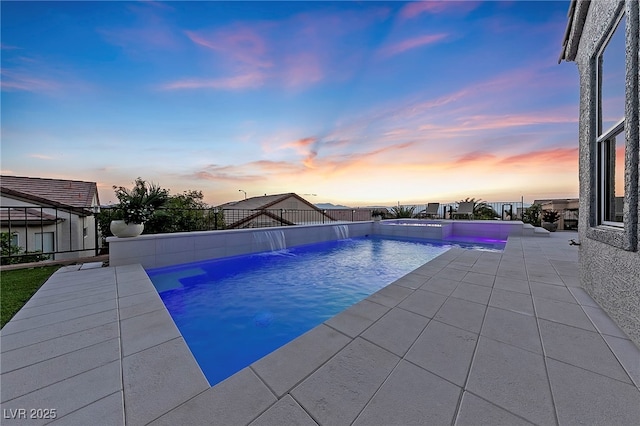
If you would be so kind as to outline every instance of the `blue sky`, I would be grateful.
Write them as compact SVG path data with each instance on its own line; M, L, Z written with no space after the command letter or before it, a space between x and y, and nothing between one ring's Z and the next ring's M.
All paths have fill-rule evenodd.
M305 193L311 202L331 202L351 205L446 202L472 196L490 201L578 196L578 76L575 64L557 63L567 19L568 1L282 2L2 2L2 111L2 174L98 181L102 203L115 200L111 185L129 185L139 176L178 193L190 189L202 190L208 203L219 204L248 196L289 192Z

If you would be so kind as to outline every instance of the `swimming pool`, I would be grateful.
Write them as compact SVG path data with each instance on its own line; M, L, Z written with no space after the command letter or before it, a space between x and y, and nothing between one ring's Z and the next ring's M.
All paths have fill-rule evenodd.
M149 276L211 385L216 384L328 319L454 246L481 249L492 249L485 246L385 238L374 236L333 241L275 251L148 270Z

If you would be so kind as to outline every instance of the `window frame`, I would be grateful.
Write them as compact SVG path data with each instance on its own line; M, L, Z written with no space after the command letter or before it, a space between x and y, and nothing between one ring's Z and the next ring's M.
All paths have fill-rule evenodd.
M589 66L592 84L590 88L591 99L590 106L589 181L589 212L586 229L586 237L626 251L637 251L639 238L636 234L638 229L638 201L636 195L639 184L630 177L637 176L640 167L637 160L639 153L637 134L633 132L638 123L638 111L629 108L637 103L638 80L635 74L640 56L628 54L630 46L632 51L638 46L638 29L633 20L637 18L637 11L628 8L628 3L621 1L612 17L609 27L603 32L591 58ZM623 31L625 48L625 88L624 97L625 101L624 117L608 129L602 129L602 61L603 55L616 31ZM601 198L603 181L601 155L603 147L602 143L614 136L624 138L625 150L624 209L622 222L602 221L603 216ZM625 26L620 26L621 21L625 18ZM624 127L621 131L618 126Z
M612 185L609 165L612 161L611 156L615 157L612 145L616 138L621 136L625 139L625 118L623 117L607 131L598 137L596 141L597 151L597 189L596 193L597 197L597 224L602 225L620 228L624 228L624 220L621 222L606 220L610 215L610 211L611 205L603 199L608 195Z

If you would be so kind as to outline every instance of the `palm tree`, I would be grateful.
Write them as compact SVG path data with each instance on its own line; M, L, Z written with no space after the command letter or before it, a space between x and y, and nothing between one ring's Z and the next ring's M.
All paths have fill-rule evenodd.
M414 217L414 214L415 206L407 207L409 206L403 206L397 205L399 206L394 206L390 208L391 212L390 212L393 218L410 218Z
M485 202L480 199L470 198L468 197L463 200L459 201L458 200L458 204L464 202L474 202L474 218L482 220L491 220L499 217L499 214L490 206Z

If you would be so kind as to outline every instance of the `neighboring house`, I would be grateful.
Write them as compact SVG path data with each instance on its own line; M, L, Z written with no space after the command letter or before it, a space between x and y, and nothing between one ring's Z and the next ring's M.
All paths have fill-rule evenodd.
M228 229L239 228L251 228L303 224L314 224L331 222L332 218L327 215L320 209L295 193L288 193L284 194L269 195L254 197L235 202L230 202L216 207L224 212L225 225Z
M350 222L355 221L366 221L373 220L372 215L373 210L380 210L382 209L364 208L349 208L347 209L331 209L325 210L326 214L336 221L346 221Z
M95 182L91 182L12 176L0 176L0 226L2 232L11 232L13 243L28 252L39 251L50 254L50 259L63 260L95 255L96 236L93 212L99 205L97 186Z
M558 225L558 230L577 230L578 226L579 199L575 198L576 199L553 199L535 200L533 204L541 204L542 211L549 210L554 210L560 213L560 218L557 223Z
M638 220L640 214L639 165L639 106L640 98L639 75L640 50L639 46L640 4L639 0L574 1L570 5L568 24L560 60L574 61L578 68L580 79L580 119L579 123L580 207L579 229L580 241L580 284L607 312L635 343L640 347L640 253L637 248L640 235Z

